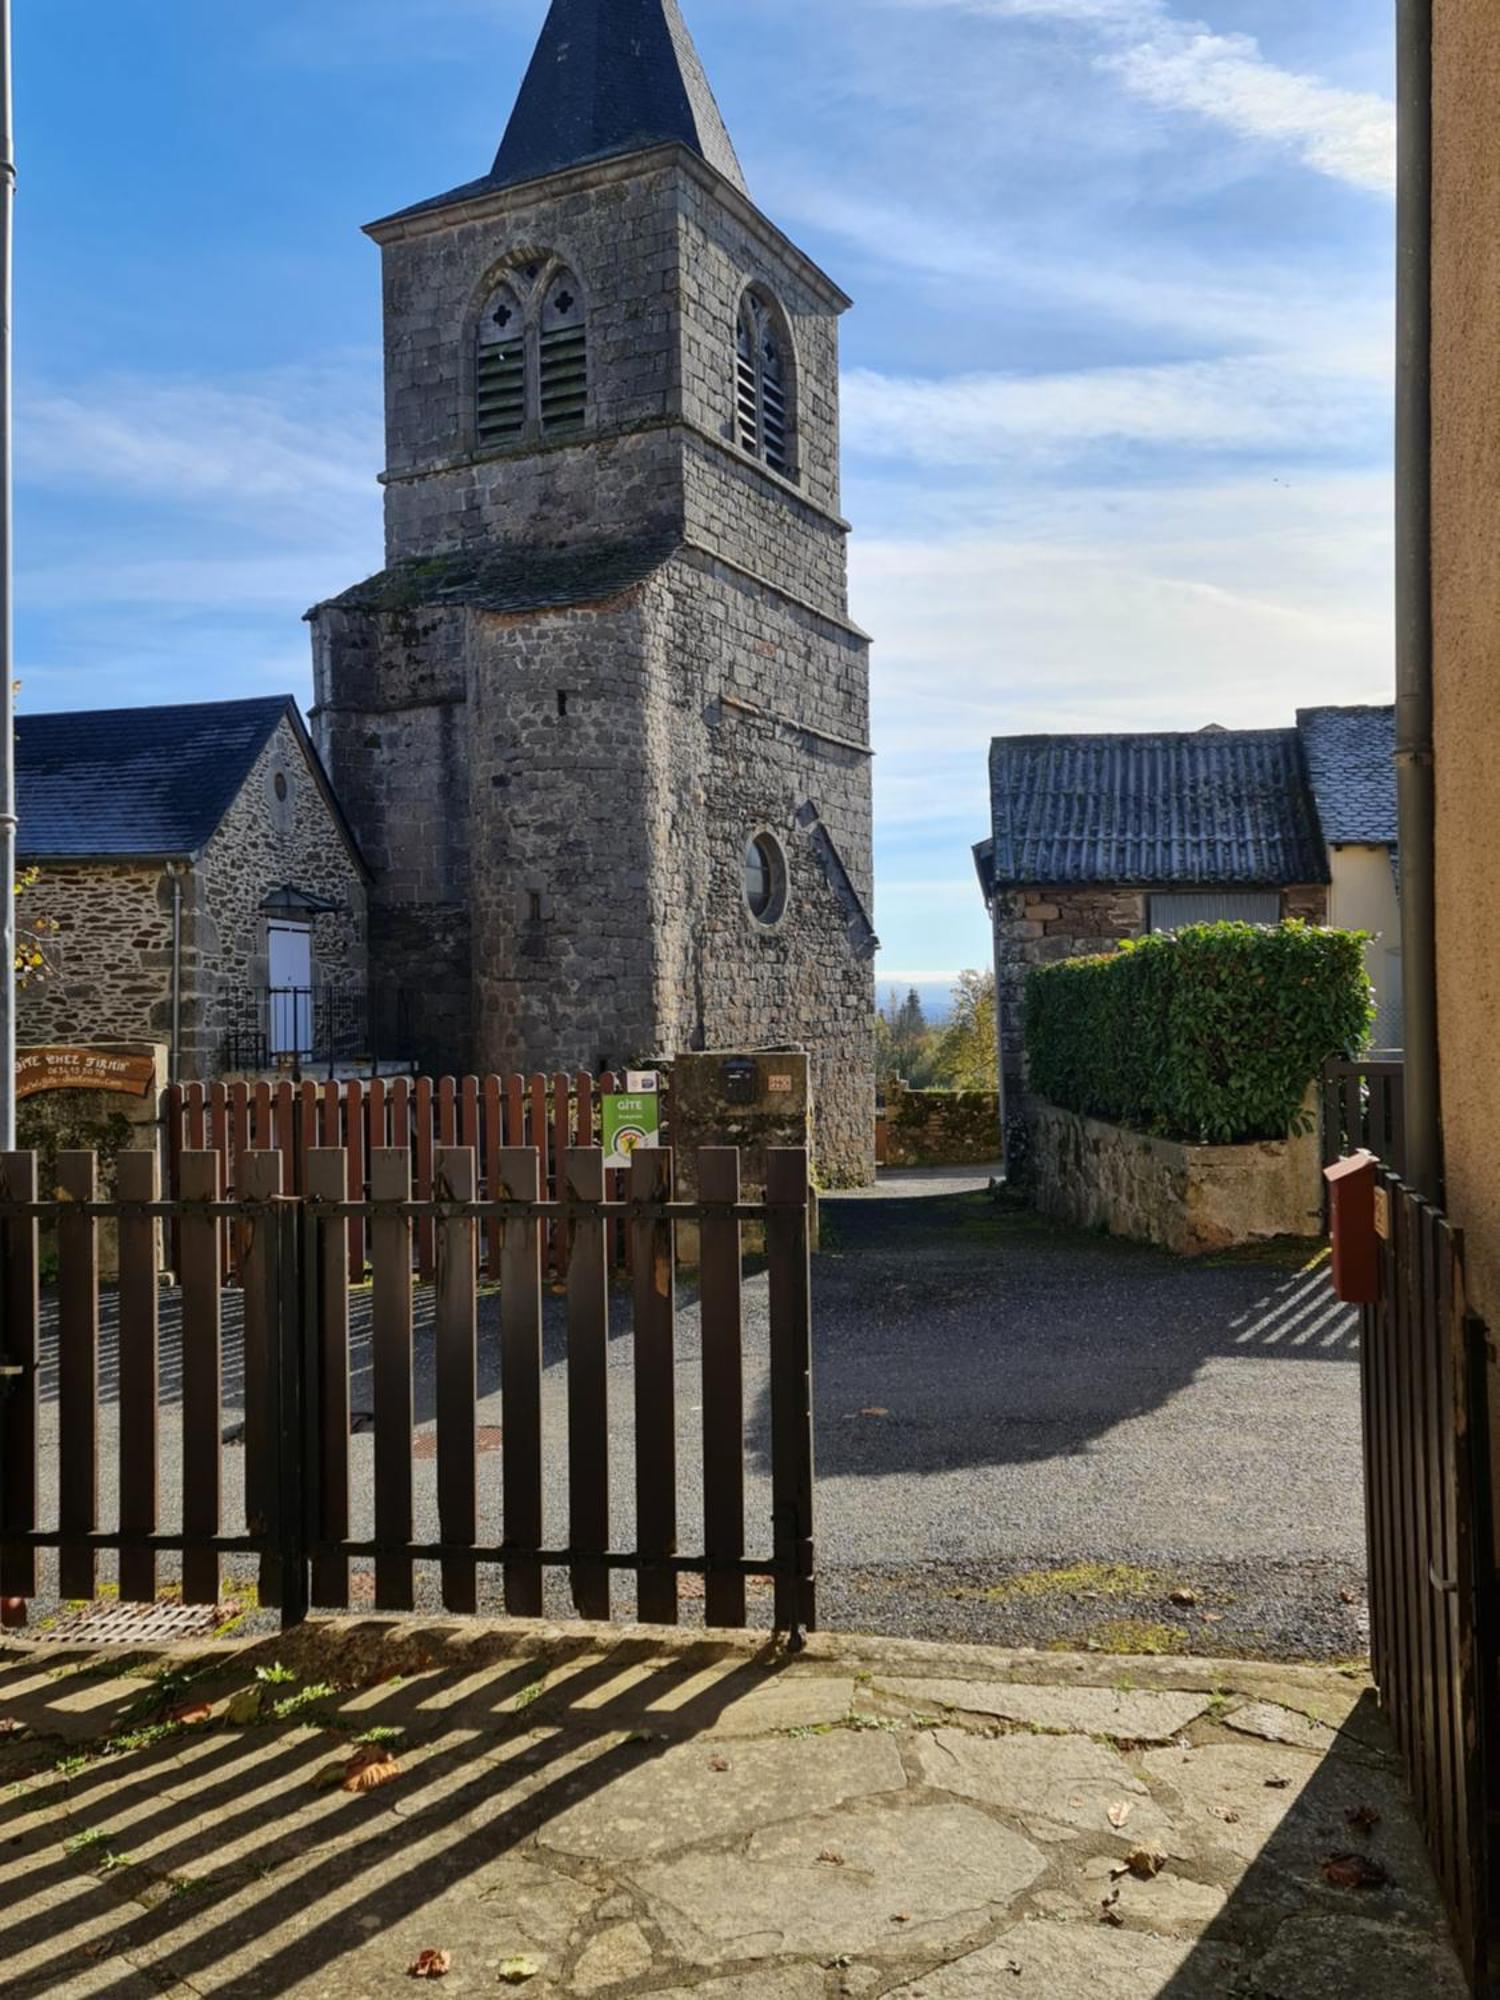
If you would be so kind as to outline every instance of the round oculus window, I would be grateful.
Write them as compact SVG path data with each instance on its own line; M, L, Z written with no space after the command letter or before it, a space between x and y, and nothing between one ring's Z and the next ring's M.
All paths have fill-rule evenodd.
M787 896L787 876L785 856L778 842L767 833L753 836L745 850L744 879L745 899L751 914L759 924L770 927L779 922L785 911Z

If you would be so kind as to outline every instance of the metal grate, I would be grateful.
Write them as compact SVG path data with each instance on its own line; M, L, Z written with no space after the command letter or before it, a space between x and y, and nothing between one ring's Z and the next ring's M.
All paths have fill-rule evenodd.
M239 1617L242 1607L231 1602L212 1606L192 1606L179 1603L131 1604L102 1600L71 1610L55 1622L13 1630L9 1635L13 1642L53 1645L132 1648L213 1638L226 1624Z

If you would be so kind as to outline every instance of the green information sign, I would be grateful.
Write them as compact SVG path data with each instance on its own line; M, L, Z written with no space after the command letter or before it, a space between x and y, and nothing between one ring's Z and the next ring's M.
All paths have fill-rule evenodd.
M632 1153L644 1149L658 1149L661 1143L660 1094L654 1089L626 1094L606 1095L602 1100L603 1147L608 1168L628 1167Z

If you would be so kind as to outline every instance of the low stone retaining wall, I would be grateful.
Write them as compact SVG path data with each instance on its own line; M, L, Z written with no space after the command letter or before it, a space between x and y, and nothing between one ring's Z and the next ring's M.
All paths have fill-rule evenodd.
M1153 1137L1079 1115L1034 1098L1026 1102L1031 1142L1030 1174L1034 1200L1040 1211L1053 1219L1157 1245L1180 1254L1193 1255L1280 1237L1312 1237L1322 1234L1321 1150L1316 1126L1300 1138L1226 1146L1191 1145Z
M996 1161L1001 1153L999 1092L910 1090L898 1084L888 1087L877 1148L879 1164L899 1167L980 1165Z

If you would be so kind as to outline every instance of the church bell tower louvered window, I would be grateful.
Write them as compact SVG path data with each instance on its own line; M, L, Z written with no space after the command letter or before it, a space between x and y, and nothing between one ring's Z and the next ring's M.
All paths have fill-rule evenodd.
M534 262L521 269L491 296L480 317L476 365L475 441L480 450L496 449L538 435L553 436L583 429L587 418L589 381L586 316L580 286L568 271L554 268L545 273Z
M787 338L772 307L753 293L743 301L738 321L736 361L736 432L741 448L787 479L793 477L791 388Z

